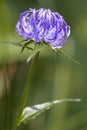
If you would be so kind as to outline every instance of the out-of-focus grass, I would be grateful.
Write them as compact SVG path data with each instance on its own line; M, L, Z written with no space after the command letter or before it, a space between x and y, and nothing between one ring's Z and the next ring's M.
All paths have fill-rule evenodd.
M41 52L36 69L30 91L29 98L26 105L32 105L44 102L50 100L58 99L63 98L80 98L83 100L79 103L66 103L55 106L55 107L39 116L37 119L30 121L29 124L25 124L21 125L20 129L31 130L37 129L40 130L87 130L87 116L86 118L87 113L86 109L87 109L87 60L86 56L87 54L87 35L86 31L87 25L87 1L85 0L82 1L80 0L73 1L69 0L66 1L62 0L61 1L55 0L49 0L45 1L39 0L34 0L30 1L28 0L22 1L14 0L16 1L10 0L1 0L0 3L0 40L12 41L14 42L19 41L23 38L19 38L15 32L15 26L18 19L20 13L26 10L31 7L37 8L43 7L50 8L60 13L71 27L71 35L67 43L63 47L66 53L73 57L79 61L81 65L79 67L75 65L65 58L60 54L56 54L51 50L48 47L44 46ZM21 96L23 91L26 79L27 73L28 68L29 70L29 63L25 63L27 58L31 51L26 50L21 54L21 48L16 46L6 44L0 42L0 130L10 130L17 114L18 104L19 106Z

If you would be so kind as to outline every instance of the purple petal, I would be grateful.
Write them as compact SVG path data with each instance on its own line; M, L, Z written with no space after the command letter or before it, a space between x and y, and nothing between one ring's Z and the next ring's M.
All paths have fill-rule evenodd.
M42 8L37 10L36 9L32 9L30 8L29 10L22 13L21 13L18 21L16 25L16 32L25 39L27 39L25 38L33 40L37 43L40 42L44 42L48 44L53 48L58 48L62 47L62 46L67 40L70 34L70 28L67 24L63 18L59 13L51 11L50 9L46 9Z

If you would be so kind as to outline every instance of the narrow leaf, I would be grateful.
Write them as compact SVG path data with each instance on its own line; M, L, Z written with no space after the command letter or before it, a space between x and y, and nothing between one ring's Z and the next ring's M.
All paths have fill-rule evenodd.
M30 42L28 39L26 39L18 42L9 42L9 41L4 41L2 40L2 41L0 41L0 43L3 43L3 44L10 44L21 47L24 49L24 48L31 49L32 50L33 49L27 46L29 44L33 43L32 39ZM22 42L23 44L21 44ZM27 45L26 45L27 44Z
M54 50L58 51L71 61L76 64L79 65L81 64L76 60L71 57L67 54L61 49L56 49Z
M28 45L32 43L32 41L28 41L26 42L25 42L21 50L21 54L27 46ZM33 50L31 47L28 47L28 49Z
M4 41L0 41L0 43L4 43L1 45L6 44L11 44L16 46L23 47L24 45L20 43L27 41L26 40L22 40L24 41L14 42ZM28 49L30 48L26 46L27 50Z
M57 100L50 102L48 102L41 104L36 105L29 107L24 108L23 112L22 113L21 119L19 123L19 124L23 122L27 123L29 120L33 119L38 115L47 110L54 106L56 104L68 101L71 102L80 102L80 99L59 99L61 100Z
M39 45L39 48L34 49L34 50L29 56L27 59L27 63L28 62L39 52L40 52L40 48L41 49Z

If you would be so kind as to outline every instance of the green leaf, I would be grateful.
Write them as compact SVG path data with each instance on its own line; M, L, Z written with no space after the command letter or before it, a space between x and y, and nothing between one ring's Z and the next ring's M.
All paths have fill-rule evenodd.
M76 60L71 57L67 54L61 49L54 49L55 51L59 51L62 55L63 53L63 57L64 56L68 59L74 63L78 65L80 65L80 63Z
M26 46L32 43L34 42L32 40L28 41L27 39L23 46L21 50L21 54L23 52L25 48L27 48L31 50L33 50L33 48Z
M27 63L28 62L39 52L40 52L42 46L39 45L35 45L35 47L33 51L29 56L27 59Z
M56 104L68 101L73 102L78 102L81 100L79 99L59 99L61 100L57 100L50 102L48 102L41 104L36 105L29 107L24 108L23 113L22 111L22 115L20 121L18 125L23 122L26 123L30 120L35 118L36 116L49 109L55 105Z

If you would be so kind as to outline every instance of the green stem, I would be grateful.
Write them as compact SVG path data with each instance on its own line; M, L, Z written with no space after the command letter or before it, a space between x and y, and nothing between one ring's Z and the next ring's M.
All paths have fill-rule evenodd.
M38 51L37 52L37 53L33 58L31 62L31 65L28 76L24 90L23 94L20 105L17 117L14 125L13 130L17 130L18 125L20 125L20 121L23 109L24 109L27 99L28 95L31 82L33 76L33 72L35 65L36 67L36 62L39 55L40 50Z

